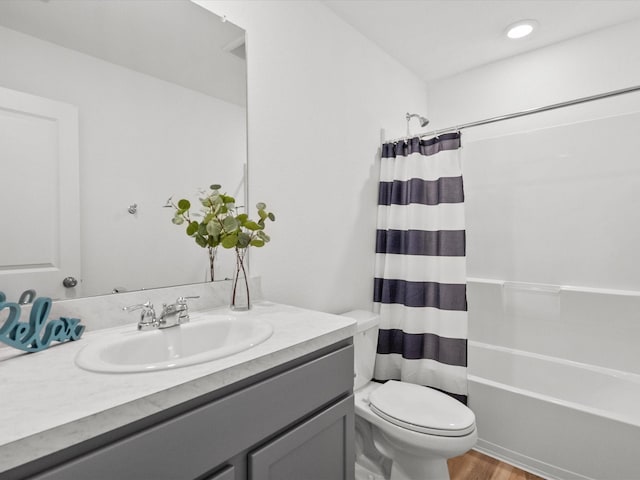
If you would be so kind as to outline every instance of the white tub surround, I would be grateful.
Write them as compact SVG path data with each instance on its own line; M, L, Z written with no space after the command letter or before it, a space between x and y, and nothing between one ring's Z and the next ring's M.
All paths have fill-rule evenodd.
M136 328L137 315L128 318L130 323L101 330L88 331L81 340L60 345L35 354L25 354L12 349L0 349L0 365L2 369L0 423L0 474L18 466L79 443L271 369L351 337L354 330L354 321L348 318L261 301L248 313L233 313L225 306L207 310L234 316L252 315L273 325L274 333L269 339L253 348L228 357L197 365L170 370L132 374L102 374L81 370L74 362L75 356L82 347L95 339ZM139 300L133 295L87 300L95 303L110 298L110 308L97 310L93 318L123 317L118 304ZM184 295L185 286L160 292L164 301L169 302L175 296ZM161 295L155 291L137 293L141 297ZM202 304L211 301L212 297L198 299ZM86 313L84 322L90 323ZM198 321L195 314L192 321Z

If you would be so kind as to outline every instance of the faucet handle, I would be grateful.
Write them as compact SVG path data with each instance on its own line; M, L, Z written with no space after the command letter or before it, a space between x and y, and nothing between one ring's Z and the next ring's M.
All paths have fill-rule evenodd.
M182 296L177 299L175 304L179 311L178 316L178 324L186 323L190 321L188 306L187 299L199 298L199 296Z
M201 297L199 296L181 296L177 298L176 303L178 305L187 305L187 299L196 299Z
M121 309L124 311L132 311L140 309L143 309L143 314L145 310L149 310L153 311L154 309L153 305L148 301L143 304L137 304L129 306L126 306Z
M144 330L150 328L154 328L158 326L158 323L156 319L156 314L153 305L148 301L143 304L137 304L125 307L123 307L123 311L132 311L142 309L140 316L140 319L138 323L138 330Z

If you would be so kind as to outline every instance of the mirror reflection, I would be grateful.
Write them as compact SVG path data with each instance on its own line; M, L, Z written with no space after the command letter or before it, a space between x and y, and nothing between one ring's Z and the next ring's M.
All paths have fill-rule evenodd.
M0 196L6 216L0 259L0 289L10 301L17 301L24 291L35 290L40 297L67 298L207 281L208 253L172 224L173 210L165 207L169 198L192 198L215 182L242 204L245 196L246 146L246 67L243 30L188 0L129 1L3 0L0 4L0 144L4 179ZM233 255L219 252L215 279L231 276Z

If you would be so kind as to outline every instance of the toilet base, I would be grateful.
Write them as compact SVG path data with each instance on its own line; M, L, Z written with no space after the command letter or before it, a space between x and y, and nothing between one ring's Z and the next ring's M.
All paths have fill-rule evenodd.
M378 450L373 441L373 436L372 425L356 415L355 421L356 439L356 480L389 480L391 467L391 460Z
M355 480L389 480L389 476L385 477L381 472L375 472L370 470L361 464L360 462L356 461L355 468Z
M450 477L446 458L438 458L426 459L423 457L419 458L396 451L394 457L395 457L391 467L391 471L390 480L449 480Z
M390 473L386 473L376 468L370 468L373 466L368 462L362 462L362 458L356 460L355 471L355 480L449 480L450 478L446 459L435 459L425 462L423 458L419 463L409 461L401 458L401 462L391 462Z

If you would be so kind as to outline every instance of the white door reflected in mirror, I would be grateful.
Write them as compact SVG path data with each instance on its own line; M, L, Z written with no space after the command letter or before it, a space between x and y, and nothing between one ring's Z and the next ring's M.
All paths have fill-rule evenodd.
M78 113L75 106L0 87L0 148L4 177L0 190L0 203L3 207L2 226L2 248L0 252L0 289L6 296L7 301L16 302L29 290L56 298L72 298L79 294L79 285L69 289L63 285L63 278L80 275L80 229L78 151Z

